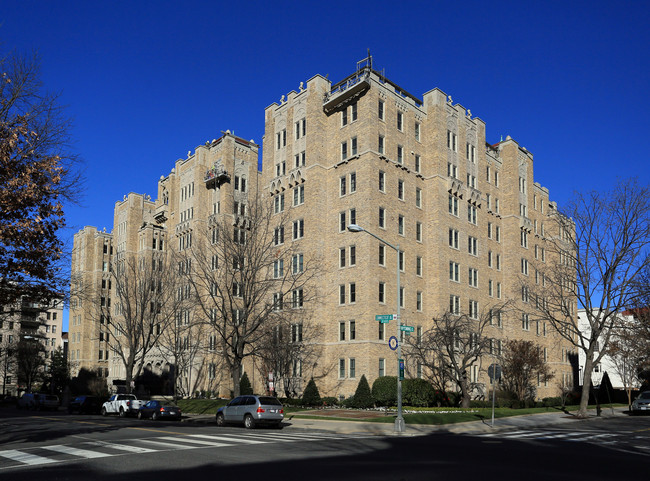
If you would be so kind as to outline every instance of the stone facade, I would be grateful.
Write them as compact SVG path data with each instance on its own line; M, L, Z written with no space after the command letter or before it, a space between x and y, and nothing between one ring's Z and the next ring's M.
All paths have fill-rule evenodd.
M457 299L459 312L479 314L507 301L519 307L488 328L496 352L506 339L527 339L539 344L557 377L551 382L538 386L538 397L558 395L558 381L572 383L572 369L566 354L570 348L544 322L533 322L524 314L530 301L521 290L522 279L536 277L535 264L551 261L545 247L545 225L554 208L548 190L533 180L533 155L510 137L492 146L486 142L486 123L436 87L419 99L365 65L336 85L318 74L265 109L262 172L257 171L257 146L227 132L219 139L200 146L159 181L157 201L138 200L139 211L131 216L117 203L113 235L87 228L76 235L73 271L98 283L107 254L101 247L107 243L134 251L147 248L156 232L181 251L185 237L219 213L232 212L238 195L231 182L217 188L209 177L224 171L247 178L249 186L272 198L292 221L302 221L304 236L293 236L289 224L285 242L297 244L306 258L323 258L323 272L316 287L323 300L316 315L323 351L317 363L302 367L303 378L317 377L321 395L350 397L364 373L371 384L378 376L397 374L397 358L387 345L388 338L397 333L394 321L381 327L374 316L396 311L396 252L368 234L347 232L347 225L356 223L404 252L400 273L402 290L402 324L415 327L414 335L431 327L433 318L448 310L452 299ZM87 326L82 319L70 327L70 360L97 366L97 346L90 341L98 326ZM486 393L486 368L495 358L487 356L468 373L480 393ZM264 390L264 380L250 363L245 370L253 375L257 392ZM421 366L407 363L407 377L423 375ZM82 348L74 346L75 332L82 333ZM83 319L83 311L71 309L71 318ZM450 273L450 264L458 267L458 277ZM124 202L135 202L137 196L130 194Z

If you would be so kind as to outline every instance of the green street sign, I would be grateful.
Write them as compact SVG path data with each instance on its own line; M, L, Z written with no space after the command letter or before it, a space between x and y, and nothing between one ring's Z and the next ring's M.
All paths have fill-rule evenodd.
M380 322L381 323L387 323L392 320L393 320L393 314L387 314L385 315L375 315L375 320Z
M415 328L412 326L401 325L400 328L401 331L408 332L414 332Z

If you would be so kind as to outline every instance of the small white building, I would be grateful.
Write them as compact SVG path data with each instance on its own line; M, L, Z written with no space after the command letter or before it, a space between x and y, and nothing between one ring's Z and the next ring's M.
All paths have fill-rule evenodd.
M605 372L607 372L611 383L614 389L625 389L625 384L623 378L623 374L619 368L609 355L604 355L598 364L594 366L592 377L592 382L594 386L599 387ZM589 334L590 330L590 326L584 308L578 311L578 327L581 333L585 334ZM579 373L579 378L578 382L581 387L583 385L585 360L586 356L583 350L578 349ZM634 319L632 315L624 313L620 315L622 322L628 322ZM595 352L596 357L600 352ZM602 347L602 344L597 347Z

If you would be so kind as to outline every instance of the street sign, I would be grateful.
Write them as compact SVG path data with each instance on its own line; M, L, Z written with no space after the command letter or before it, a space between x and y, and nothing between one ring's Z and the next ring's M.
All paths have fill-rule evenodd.
M501 366L493 363L488 368L488 374L491 381L498 380L501 378Z
M375 320L380 322L381 323L387 323L391 320L393 320L394 316L393 314L387 314L383 315L375 315Z
M401 325L400 328L401 331L410 332L414 332L415 328L412 326Z
M397 337L393 336L391 336L388 341L389 348L392 350L396 350L398 346L398 341Z

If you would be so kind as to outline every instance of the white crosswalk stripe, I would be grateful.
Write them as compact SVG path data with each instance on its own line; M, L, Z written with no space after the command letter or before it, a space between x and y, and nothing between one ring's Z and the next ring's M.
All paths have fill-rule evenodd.
M580 431L576 432L566 431L545 431L523 430L516 431L478 434L479 437L483 437L518 440L556 440L572 442L589 442L601 444L612 444L618 442L618 433L599 433Z
M144 454L167 451L208 448L214 447L221 448L234 446L282 443L314 442L354 438L360 436L324 433L263 432L256 431L252 432L208 434L169 435L126 439L118 441L85 441L71 445L60 444L28 448L21 450L0 450L0 470L10 468L32 466L84 459L91 459L132 454Z

